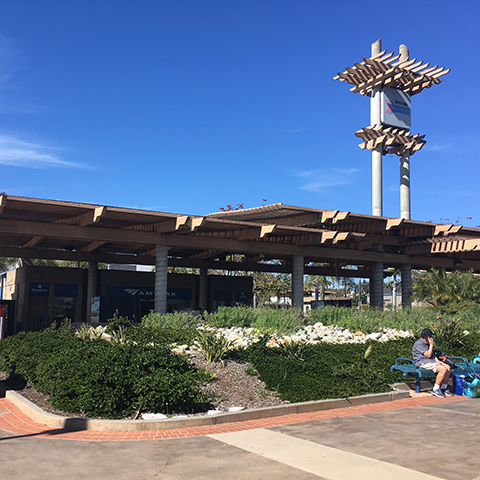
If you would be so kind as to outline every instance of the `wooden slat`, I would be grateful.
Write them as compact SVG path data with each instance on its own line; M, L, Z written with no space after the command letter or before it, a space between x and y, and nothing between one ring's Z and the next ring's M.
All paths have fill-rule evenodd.
M82 252L88 252L86 253L92 252L104 244L106 242L100 241L94 241L96 242L92 242L86 246L78 250Z
M446 70L440 73L433 75L432 76L437 79L441 76L448 74L451 70L452 69L446 69Z
M44 237L40 236L35 236L32 238L21 247L24 248L29 248L34 247L39 244Z
M1 195L0 193L0 214L2 214L6 205L7 200L7 196L5 192L4 191Z

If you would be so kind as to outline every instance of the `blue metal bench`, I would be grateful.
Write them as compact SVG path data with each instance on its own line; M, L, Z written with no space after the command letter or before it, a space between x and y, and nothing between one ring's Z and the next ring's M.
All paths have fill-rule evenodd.
M480 355L478 355L472 357L469 363L470 367L477 373L480 373Z
M402 357L398 357L393 365L390 369L391 372L396 371L402 372L403 377L411 376L416 378L416 392L420 393L420 382L422 378L429 378L437 376L433 371L419 367L416 367L412 359ZM465 357L450 357L455 361L456 366L450 370L452 374L466 374L474 372L480 373L480 356L472 357L471 362L469 362ZM475 363L474 359L478 359ZM400 362L407 362L405 363L398 363Z

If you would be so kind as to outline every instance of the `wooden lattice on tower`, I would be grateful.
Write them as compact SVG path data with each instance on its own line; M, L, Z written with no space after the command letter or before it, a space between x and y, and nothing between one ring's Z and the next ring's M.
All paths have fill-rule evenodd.
M345 81L355 86L349 90L355 93L370 96L374 88L392 88L403 91L411 96L420 93L423 89L428 88L435 84L440 84L442 81L440 77L450 72L450 69L446 69L437 65L430 67L430 63L424 63L408 57L404 59L400 59L401 53L393 57L394 53L388 53L384 50L370 58L364 58L363 62L359 63L355 63L353 68L348 68L334 77L335 80Z
M363 149L375 150L378 146L382 146L382 155L393 154L400 156L404 155L408 150L411 156L423 147L426 142L424 139L425 135L416 134L412 135L408 129L372 125L372 126L361 129L354 134L365 142L359 145Z

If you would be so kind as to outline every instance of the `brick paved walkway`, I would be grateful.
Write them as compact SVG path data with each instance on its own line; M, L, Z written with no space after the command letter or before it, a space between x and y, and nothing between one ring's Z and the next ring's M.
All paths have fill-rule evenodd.
M167 439L199 436L261 428L265 428L304 422L322 419L387 411L441 403L465 400L465 397L450 397L442 399L427 395L381 403L298 414L292 414L283 416L210 426L191 427L167 430L159 430L120 432L96 431L92 430L70 431L48 427L36 422L27 416L12 404L4 398L0 398L0 429L4 430L22 437L29 436L75 440L94 441L114 441Z

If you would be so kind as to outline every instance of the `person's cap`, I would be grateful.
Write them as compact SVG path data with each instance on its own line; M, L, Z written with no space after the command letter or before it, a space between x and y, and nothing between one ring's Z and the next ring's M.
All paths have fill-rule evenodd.
M422 330L421 335L423 336L430 337L434 336L434 334L431 329L427 328L426 328Z

